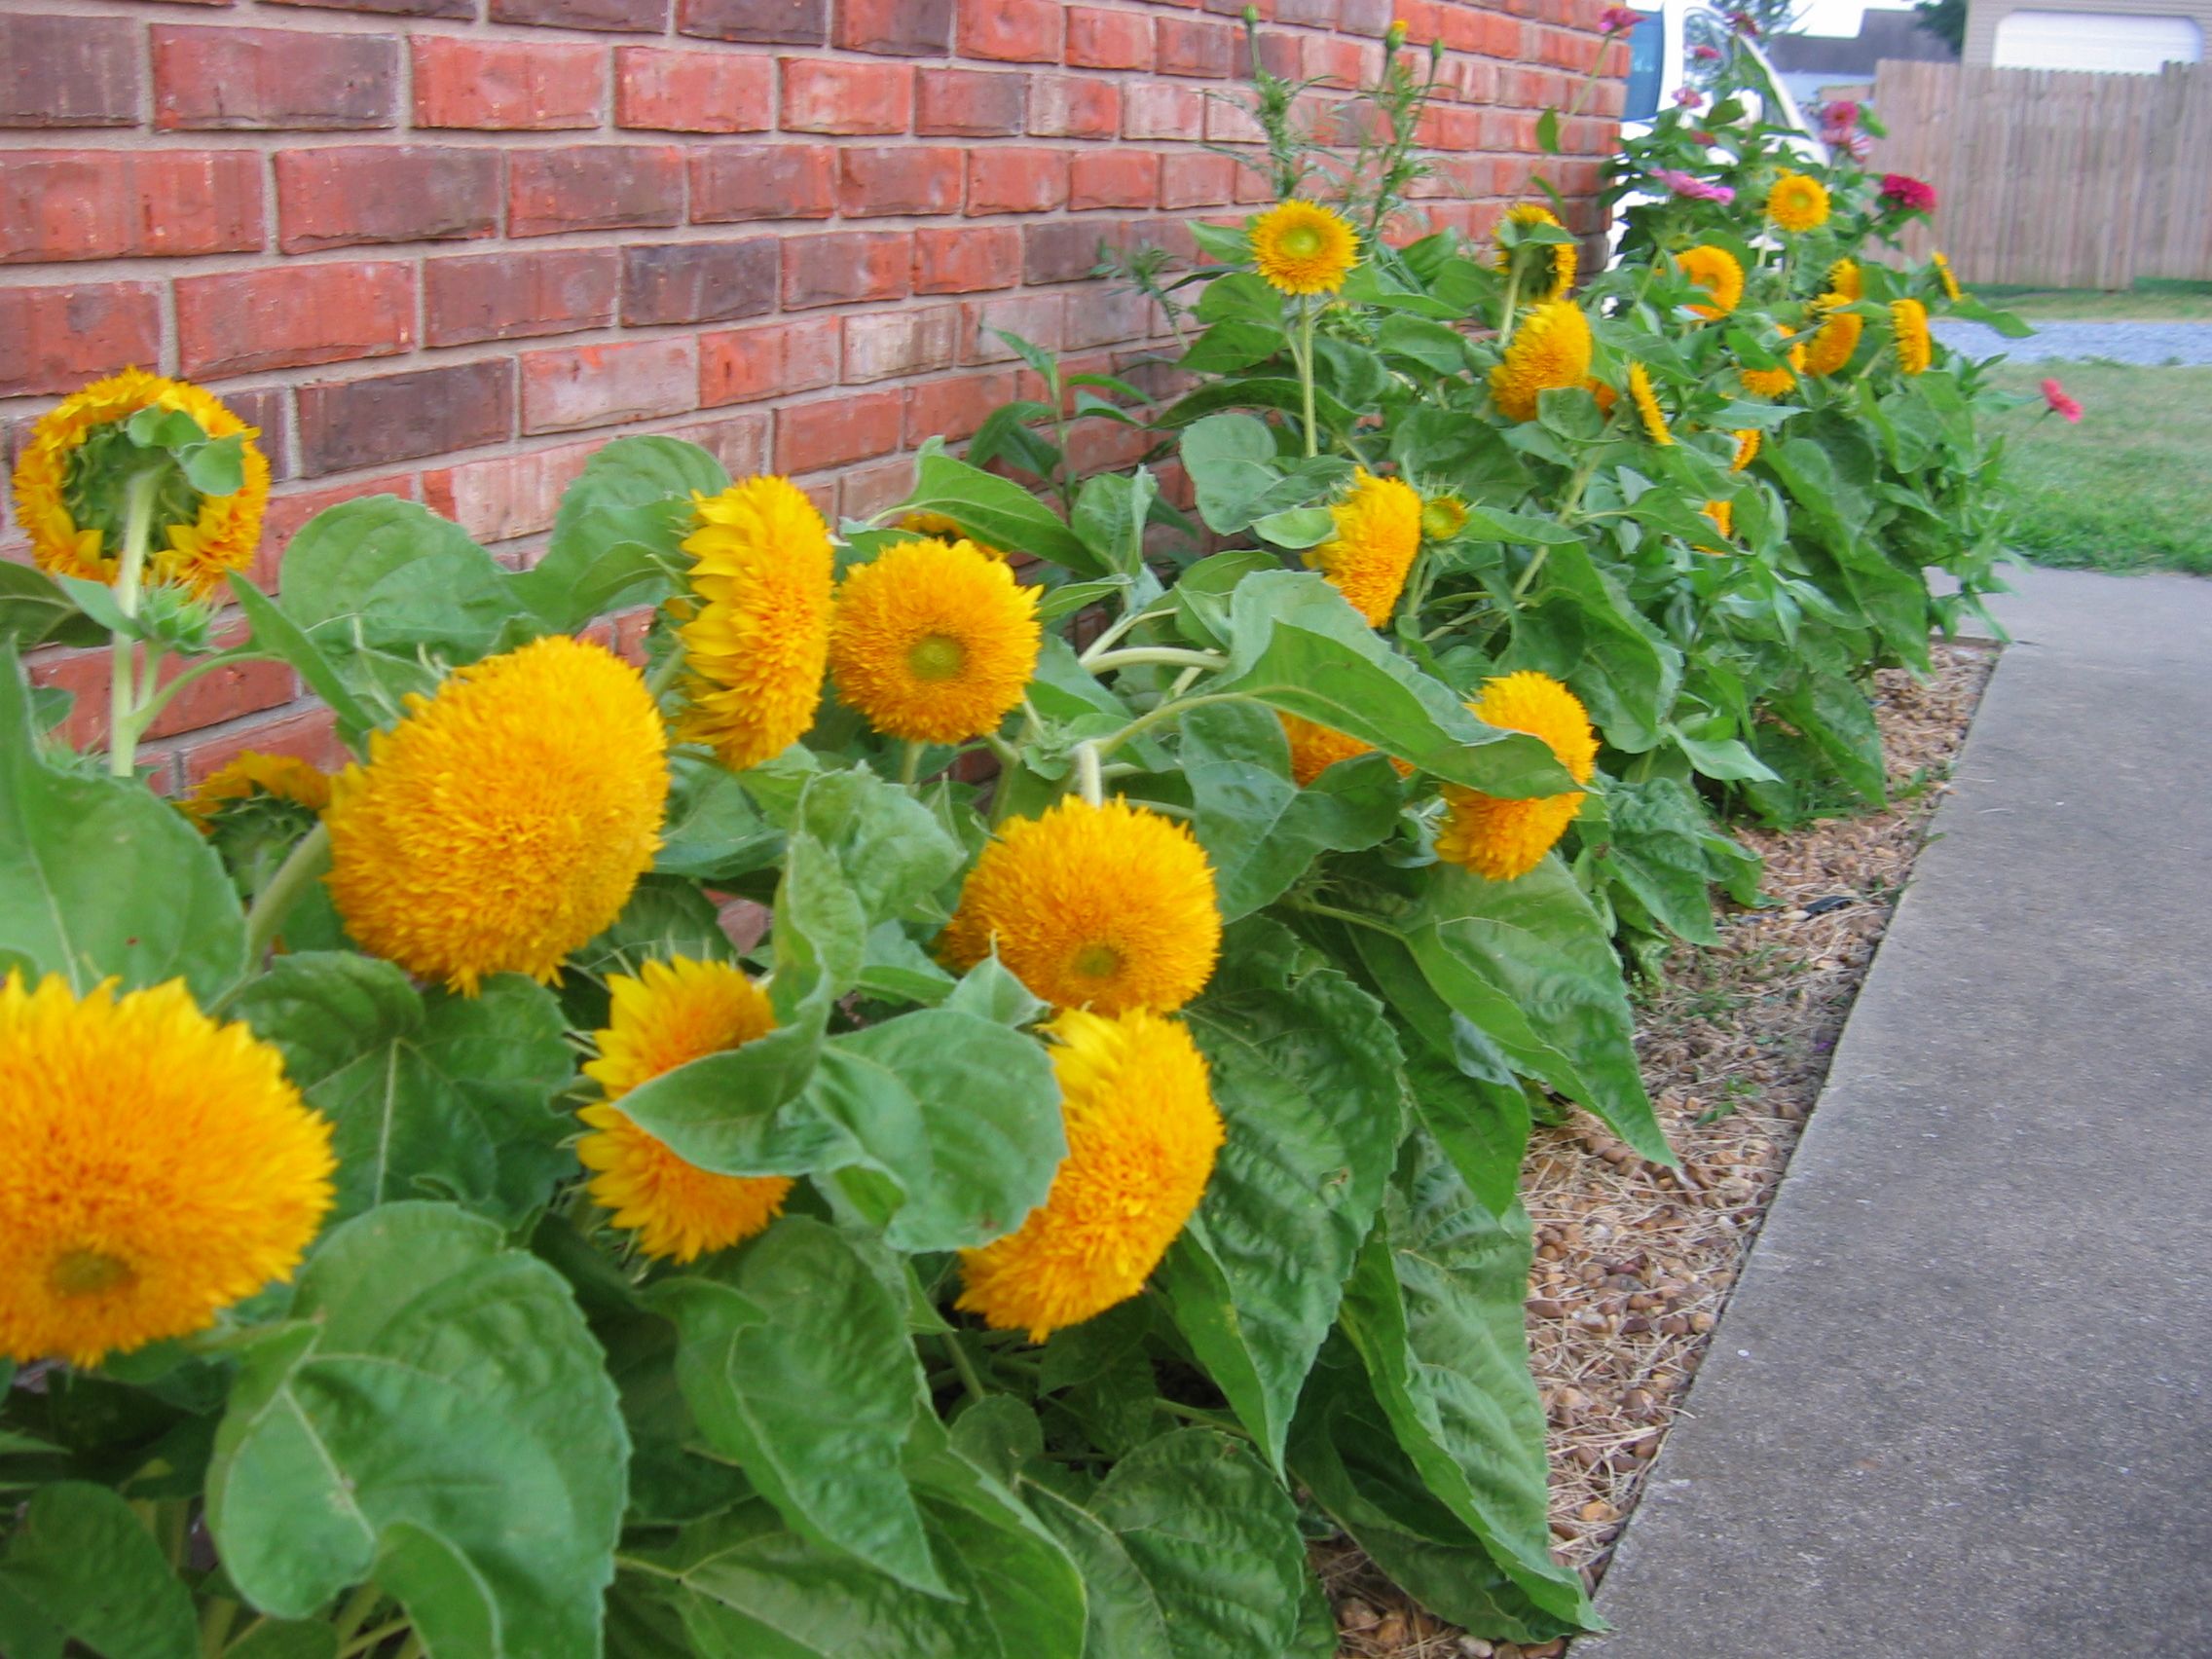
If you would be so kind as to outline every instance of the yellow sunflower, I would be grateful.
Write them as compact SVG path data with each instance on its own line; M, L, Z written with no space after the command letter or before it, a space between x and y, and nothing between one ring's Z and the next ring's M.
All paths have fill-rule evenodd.
M21 1364L55 1355L79 1366L95 1366L107 1354L205 1329L225 1308L292 1273L332 1203L330 1124L301 1102L276 1051L240 1024L217 1024L196 1008L181 979L117 997L111 980L79 999L59 976L48 976L32 991L13 970L0 988L0 1139L10 1150L0 1164L0 1353Z
M957 1307L979 1314L991 1328L1026 1331L1033 1343L1136 1296L1200 1202L1226 1132L1210 1094L1206 1062L1181 1023L1139 1009L1110 1017L1070 1009L1045 1028L1051 1038L1068 1147L1046 1201L1013 1234L961 1255L964 1285Z
M210 831L219 813L226 805L259 796L291 802L318 814L330 803L331 778L304 761L291 756L245 751L202 781L177 806L204 833Z
M1448 813L1436 835L1436 855L1493 880L1512 880L1528 873L1559 840L1579 810L1585 794L1580 790L1533 799L1506 799L1449 784L1442 790ZM1593 775L1598 744L1583 705L1564 684L1538 672L1523 671L1486 681L1480 696L1466 705L1473 714L1493 726L1529 733L1542 739L1577 783L1586 784Z
M1805 371L1806 353L1803 344L1793 344L1787 350L1788 367L1768 370L1745 367L1739 370L1739 376L1747 391L1756 395L1773 398L1787 395L1794 388L1797 375Z
M1346 497L1330 508L1336 529L1331 538L1305 552L1304 561L1339 589L1372 628L1388 623L1419 545L1423 505L1418 493L1400 479L1377 477L1360 468Z
M1827 291L1840 294L1848 301L1856 302L1863 296L1863 276L1858 264L1847 256L1833 261L1826 272L1825 286Z
M862 712L879 732L912 742L959 743L994 729L1019 704L1038 661L1043 635L1035 612L1040 590L1018 584L1010 566L967 541L927 538L890 545L869 562L851 569L836 591L829 658L840 700Z
M121 491L100 487L94 456L110 440L102 431L149 405L188 413L212 439L242 434L242 488L228 497L203 497L172 469L156 503L146 578L185 586L203 599L222 589L225 572L249 567L257 547L270 486L269 462L254 440L260 435L202 387L130 369L86 386L36 422L13 476L18 517L40 568L52 573L110 582L117 577L123 551Z
M763 1232L781 1210L794 1181L783 1176L725 1176L692 1166L612 1105L636 1087L693 1060L739 1047L766 1034L775 1024L769 999L741 970L727 964L678 957L669 962L647 961L638 977L609 977L610 1026L597 1034L599 1056L582 1069L605 1089L605 1101L579 1110L589 1130L577 1144L577 1157L594 1174L587 1190L618 1227L636 1232L639 1249L648 1256L685 1263Z
M1165 1013L1180 1007L1205 986L1218 955L1222 929L1213 873L1187 826L1116 797L1096 806L1068 795L1036 819L1009 822L978 857L939 948L948 962L965 971L995 949L1006 966L1033 992L1058 1008L1085 1008L1111 1014L1141 1008Z
M1939 250L1931 250L1931 260L1946 297L1951 302L1958 303L1964 300L1965 296L1951 265L1946 256Z
M904 514L899 519L897 528L919 536L945 541L969 540L977 550L994 559L1003 560L1008 556L1006 551L967 536L959 523L948 515L931 511L918 511Z
M1645 366L1640 361L1631 364L1629 375L1629 389L1641 423L1651 442L1660 446L1671 446L1674 441Z
M1326 205L1289 199L1256 217L1249 225L1249 238L1258 273L1271 285L1285 295L1315 295L1339 292L1357 259L1357 237L1349 221Z
M1373 752L1369 745L1337 730L1287 713L1277 715L1288 742L1290 770L1294 781L1302 788L1311 785L1330 765ZM1402 778L1411 775L1414 767L1392 756L1389 762Z
M1737 444L1737 450L1731 464L1731 471L1740 472L1747 469L1758 454L1762 443L1762 433L1758 428L1737 429L1733 434Z
M1702 317L1717 318L1733 312L1742 299L1745 285L1745 273L1736 258L1724 248L1701 243L1676 255L1677 264L1688 280L1707 289L1712 296L1709 303L1693 303L1689 309Z
M1538 413L1537 397L1542 390L1582 387L1589 377L1593 341L1586 316L1576 306L1564 300L1537 305L1521 320L1498 364L1490 373L1493 400L1500 412L1513 421L1531 421Z
M1714 499L1707 502L1701 510L1715 526L1723 536L1733 536L1733 501L1729 499ZM1698 544L1696 550L1710 555L1724 556L1727 549Z
M1916 376L1927 371L1933 360L1933 343L1926 309L1918 300L1903 298L1892 302L1889 307L1899 365L1903 374Z
M833 558L827 525L803 493L781 477L754 477L697 501L698 527L682 545L695 560L689 578L693 598L675 609L686 618L679 632L685 653L685 706L676 721L679 739L706 744L733 770L744 770L770 758L803 736L816 716L827 662L833 581Z
M1522 242L1516 250L1499 245L1495 251L1496 270L1509 274L1517 251L1527 264L1532 277L1527 292L1539 301L1563 299L1571 288L1578 272L1578 252L1571 243ZM1564 231L1563 223L1547 206L1526 202L1510 208L1505 218L1522 227L1540 224Z
M1847 303L1841 295L1828 292L1813 301L1814 315L1823 319L1806 351L1806 370L1811 374L1825 377L1837 373L1850 362L1860 343L1864 319L1858 313L1839 309Z
M470 994L484 976L514 971L549 982L566 955L610 924L652 861L662 827L669 780L659 713L636 670L597 645L557 635L455 672L432 698L408 697L409 715L394 730L372 734L369 763L350 766L335 780L325 819L333 852L328 887L350 933L366 950Z
M1826 223L1830 212L1829 193L1819 180L1808 175L1786 169L1779 173L1767 197L1765 210L1767 218L1785 232L1802 233L1817 230Z

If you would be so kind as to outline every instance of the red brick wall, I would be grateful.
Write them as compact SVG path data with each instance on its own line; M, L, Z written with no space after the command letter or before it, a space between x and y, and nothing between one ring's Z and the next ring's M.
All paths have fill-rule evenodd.
M1255 136L1238 108L1242 0L7 0L0 12L0 440L10 452L55 395L131 362L207 384L260 428L277 479L259 575L306 517L348 497L387 491L425 502L514 562L532 557L565 486L596 446L625 432L668 432L706 444L736 473L773 468L798 477L828 512L864 517L904 493L908 451L932 433L962 439L1022 382L994 326L1110 368L1128 367L1161 341L1148 305L1086 281L1101 237L1187 245L1182 219L1262 200L1258 177L1207 147ZM1438 153L1432 217L1479 234L1529 183L1538 111L1567 102L1599 48L1596 0L1272 0L1261 39L1271 68L1346 87L1376 72L1392 16L1446 45L1445 89L1422 137ZM208 677L172 706L154 746L171 787L194 781L244 746L328 754L328 737L287 671L262 666ZM1620 91L1607 82L1544 169L1569 197L1588 198ZM99 731L105 669L84 654L47 653L36 674L79 692L74 736ZM0 557L25 557L18 530L0 520Z

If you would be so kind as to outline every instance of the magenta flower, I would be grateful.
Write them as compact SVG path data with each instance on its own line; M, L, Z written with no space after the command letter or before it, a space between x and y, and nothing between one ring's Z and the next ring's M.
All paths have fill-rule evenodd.
M1698 44L1692 48L1691 56L1700 61L1718 61L1722 55L1718 49L1707 44Z
M2079 424L2083 413L2082 405L2065 392L2060 382L2053 377L2041 381L2041 387L2048 411L2056 414L2070 424Z
M1723 204L1733 203L1736 192L1730 186L1705 181L1683 170L1663 168L1653 170L1652 177L1666 186L1673 194L1686 199L1708 201Z
M1704 94L1693 88L1684 87L1677 90L1674 95L1675 103L1685 109L1699 108L1704 102Z
M1632 8L1624 6L1607 7L1601 15L1598 25L1602 33L1608 35L1630 32L1643 20L1642 14Z
M1895 203L1903 210L1933 213L1936 206L1936 193L1931 185L1908 175L1890 173L1884 175L1880 194L1883 199Z
M1847 129L1857 126L1860 118L1861 106L1855 100L1840 99L1826 103L1822 112L1822 119L1825 126Z
M1729 14L1729 21L1734 31L1748 38L1756 39L1760 37L1760 30L1756 21L1749 12L1738 10Z

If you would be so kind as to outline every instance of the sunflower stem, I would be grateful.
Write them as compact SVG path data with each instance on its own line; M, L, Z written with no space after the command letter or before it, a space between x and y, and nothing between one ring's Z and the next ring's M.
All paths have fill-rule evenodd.
M1172 606L1147 610L1133 609L1104 630L1080 655L1078 660L1088 666L1097 657L1111 650L1118 642L1136 626L1146 621L1164 618L1175 613Z
M1088 659L1085 664L1095 675L1123 668L1151 664L1204 670L1221 668L1228 659L1223 653L1164 646L1137 646L1105 652Z
M143 735L170 701L185 687L203 675L217 669L254 662L276 662L286 660L276 653L239 648L203 658L184 669L165 684L157 686L150 682L135 711L133 738Z
M1210 704L1258 701L1257 697L1241 692L1224 692L1205 694L1162 703L1103 739L1094 739L1083 746L1087 749L1095 747L1098 756L1103 757L1153 726L1179 717L1190 710Z
M240 1604L227 1598L217 1597L210 1600L203 1610L199 1629L202 1659L220 1659L229 1643L229 1637Z
M1517 245L1508 259L1508 273L1498 336L1500 346L1510 344L1514 326L1522 266L1521 248Z
M947 1333L943 1340L944 1346L963 1385L971 1396L978 1401L987 1398L990 1392L960 1339L959 1333Z
M338 1639L343 1643L350 1641L384 1599L384 1593L372 1582L360 1585L342 1605L334 1621Z
M128 619L137 618L143 574L150 542L154 505L162 475L159 468L148 468L133 474L126 484L123 559L113 592L119 608ZM137 704L132 670L135 641L119 633L112 640L109 773L125 779L133 776L137 731L132 722Z
M340 1649L339 1659L355 1659L372 1651L395 1636L410 1629L411 1619L404 1615L363 1633Z
M1317 306L1313 296L1308 295L1301 299L1300 349L1296 355L1300 375L1306 457L1310 460L1318 455L1318 436L1316 426L1313 352Z
M1089 806L1096 807L1103 805L1104 793L1101 752L1094 742L1087 741L1077 746L1074 755L1077 763L1079 787L1083 798Z
M294 848L254 900L245 920L248 968L259 965L274 942L279 928L302 894L328 869L332 853L327 826L319 822Z
M656 704L674 682L683 664L685 653L681 643L672 640L667 651L646 677L645 687Z
M902 785L911 787L917 782L925 745L917 741L908 741L903 746L901 761L900 781Z

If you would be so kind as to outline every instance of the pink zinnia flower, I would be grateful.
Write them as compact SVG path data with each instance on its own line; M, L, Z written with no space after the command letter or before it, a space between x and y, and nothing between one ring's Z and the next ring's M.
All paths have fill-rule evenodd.
M1677 90L1674 96L1676 103L1685 109L1693 109L1701 106L1704 101L1703 93L1692 88L1685 87Z
M1936 206L1936 193L1931 185L1908 175L1890 173L1884 175L1880 194L1883 199L1896 203L1901 209L1933 213Z
M1746 11L1739 10L1729 14L1729 20L1734 31L1749 38L1756 39L1760 37L1760 29L1755 19Z
M1822 120L1825 126L1847 129L1856 126L1860 117L1860 106L1855 100L1839 99L1826 104L1822 113Z
M2049 412L2054 413L2070 424L2079 424L2083 412L2082 405L2065 392L2060 382L2053 377L2041 381L2041 387Z
M1700 61L1718 61L1722 55L1718 49L1707 44L1699 44L1692 48L1691 56Z
M1624 6L1613 6L1605 9L1600 17L1599 27L1602 33L1608 35L1629 32L1644 19L1636 9Z
M1707 201L1727 204L1733 202L1735 193L1732 187L1703 180L1688 172L1677 169L1661 168L1653 170L1652 177L1666 186L1673 194L1689 199Z

